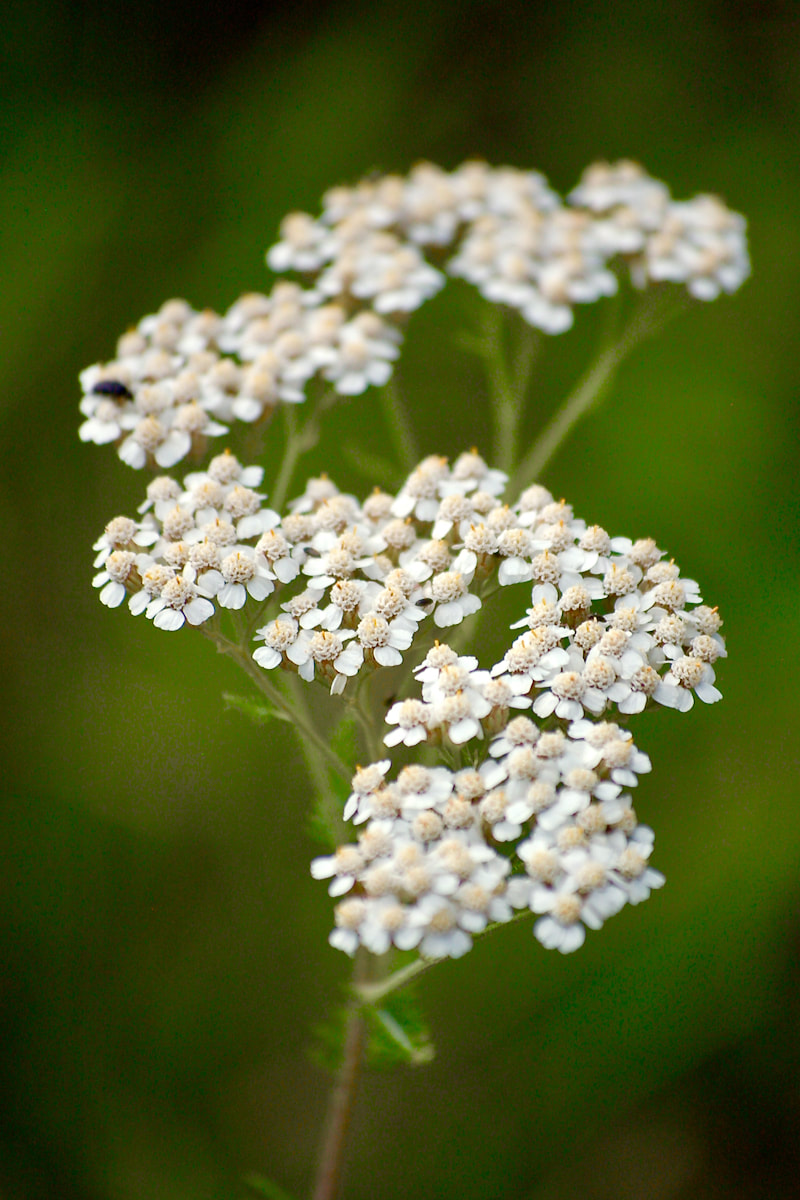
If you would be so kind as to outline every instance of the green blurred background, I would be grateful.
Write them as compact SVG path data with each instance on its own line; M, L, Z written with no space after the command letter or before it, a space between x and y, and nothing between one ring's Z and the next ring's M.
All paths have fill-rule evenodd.
M308 792L295 747L223 710L219 694L242 684L203 639L168 635L101 606L91 588L91 544L113 514L133 511L145 482L105 449L78 444L78 370L112 354L117 334L173 294L223 311L241 291L269 287L262 254L289 209L316 211L323 190L376 168L403 172L422 157L452 168L469 155L541 170L564 192L594 158L636 157L680 198L711 190L749 217L754 274L740 294L694 310L630 360L605 407L579 429L542 481L613 533L654 536L722 609L731 655L720 671L724 704L645 719L636 734L656 768L640 787L636 808L654 826L667 888L641 909L628 909L570 958L544 952L524 924L502 931L421 984L439 1052L432 1066L365 1078L348 1157L347 1196L623 1200L796 1196L800 1145L800 812L797 801L797 315L800 293L800 22L795 4L581 2L544 5L474 2L299 5L39 2L4 9L0 184L3 493L5 718L2 724L0 1179L1 1200L230 1200L250 1194L242 1179L253 1171L307 1194L328 1084L307 1054L311 1030L339 999L348 964L326 945L331 901L309 875ZM469 302L455 289L414 318L400 376L426 453L486 444L480 385L448 339ZM531 432L590 358L603 314L580 312L575 331L548 342ZM327 469L345 489L368 490L340 446L363 432L381 446L371 395L338 407L309 470Z

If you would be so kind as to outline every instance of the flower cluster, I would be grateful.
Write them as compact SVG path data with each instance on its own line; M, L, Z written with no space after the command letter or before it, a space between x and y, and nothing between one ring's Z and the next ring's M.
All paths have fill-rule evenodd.
M267 671L282 666L309 681L319 675L336 692L363 670L399 665L424 623L436 631L455 626L481 608L482 598L493 586L529 585L531 605L513 628L526 627L491 671L476 673L460 660L433 681L429 662L421 698L396 703L386 717L396 728L385 740L411 745L446 732L453 742L503 696L505 708L531 705L537 716L574 720L615 707L625 715L641 711L649 701L686 711L696 695L706 702L717 700L713 663L725 653L717 611L701 604L698 588L650 539L613 538L599 526L588 526L540 485L527 488L512 506L498 499L507 478L471 450L450 465L445 457L431 456L419 463L395 497L377 489L363 502L340 492L329 478L312 480L284 517L263 504L260 467L243 467L229 451L213 459L207 471L187 475L182 486L166 475L151 481L138 519L115 517L95 545L101 601L149 616L158 627L172 630L208 621L217 607L240 610L248 600L275 605L275 617L258 630L255 660Z
M215 603L224 608L241 609L248 597L260 602L273 592L276 581L287 574L286 565L274 563L256 549L262 536L280 521L279 515L263 506L264 495L254 490L264 477L261 467L242 468L235 456L227 452L213 459L207 471L186 476L182 487L169 476L159 476L150 483L137 520L123 516L113 518L96 544L95 566L102 568L92 581L107 607L119 607L127 598L129 610L136 615L144 613L160 629L177 630L186 624L201 625L215 613Z
M630 162L592 165L564 204L540 174L468 161L450 174L425 162L404 177L387 175L326 193L320 218L293 212L282 221L279 240L266 257L274 272L298 272L304 283L279 282L269 295L254 293L241 296L224 315L194 309L184 300L170 300L119 340L115 358L82 372L81 440L116 446L121 459L132 467L170 468L190 454L198 455L235 420L252 423L267 420L279 404L303 402L310 380L320 378L341 395L356 395L387 382L398 357L406 318L444 285L447 274L469 280L487 299L515 308L529 324L554 335L572 326L574 304L591 302L618 289L617 261L625 264L636 287L666 280L683 286L703 301L736 290L749 273L744 219L711 195L680 203L671 200L667 187Z
M328 478L313 479L283 517L265 506L259 467L243 467L227 452L179 484L167 476L152 481L137 520L115 517L98 543L96 586L104 603L147 615L161 629L204 624L219 609L255 606L251 629L273 604L276 614L257 630L254 659L264 670L285 669L341 693L349 678L400 664L411 653L416 694L395 701L385 714L385 746L413 748L417 759L388 780L389 758L357 770L343 816L362 828L357 840L311 866L339 900L331 944L351 954L361 944L373 952L415 948L428 957L457 956L470 949L472 935L526 907L539 914L534 933L545 946L569 952L625 904L643 901L664 878L649 865L653 833L637 822L628 793L651 763L617 722L656 704L686 712L695 700L718 700L713 664L726 653L717 610L702 603L698 588L649 538L634 542L588 525L541 486L528 487L512 505L499 500L506 478L471 451L452 463L436 455L421 461L395 496L376 489L364 502L340 492ZM486 669L435 636L475 614L496 587L523 588L529 603L502 658Z
M472 450L451 463L439 455L422 460L395 496L377 489L361 503L325 478L312 479L284 516L266 507L260 467L243 467L228 451L179 483L164 475L151 482L137 519L116 517L96 544L102 602L144 614L163 630L203 624L219 609L253 608L251 630L273 605L275 614L256 630L255 662L265 670L285 669L340 694L350 678L400 664L410 652L417 694L396 700L385 713L385 746L415 748L416 756L444 755L450 765L412 763L388 783L389 758L357 771L344 816L365 827L357 841L312 864L315 876L332 878L331 893L340 899L331 944L351 953L360 944L379 954L391 944L435 957L465 953L472 934L526 906L540 915L534 930L544 945L568 952L626 903L638 903L664 881L649 865L653 833L638 823L625 793L651 765L613 718L625 719L657 704L686 712L695 700L718 700L713 663L726 654L717 610L702 603L698 586L649 539L634 541L588 525L541 486L528 487L512 505L499 499L507 479ZM497 587L523 588L529 602L501 659L486 669L437 638L440 631L461 625Z
M639 903L664 881L649 864L654 834L636 818L627 793L651 764L617 723L599 718L612 709L624 719L655 703L686 712L696 696L707 703L719 699L712 664L725 653L717 610L702 604L698 587L649 539L612 538L598 526L588 526L541 487L528 488L515 504L487 507L479 489L454 491L452 476L465 470L466 457L450 473L439 459L437 486L429 486L433 460L420 464L388 508L452 548L462 571L471 574L469 595L485 589L486 582L530 587L530 608L517 626L525 629L492 668L481 670L476 659L437 641L414 670L420 694L395 702L386 714L385 744L439 757L405 766L389 781L390 758L357 770L343 816L364 827L357 840L312 863L314 877L331 879L330 893L339 899L331 945L352 954L360 944L374 953L415 948L426 957L459 956L471 948L471 936L527 907L540 916L533 930L544 946L568 953L583 944L586 928L596 929L627 903Z
M418 948L425 957L458 957L471 948L471 934L482 932L489 923L510 921L516 907L540 914L533 931L544 946L568 953L583 944L586 927L596 929L627 903L638 904L665 881L649 864L653 832L639 823L623 787L634 786L651 763L616 724L581 721L545 732L526 716L516 716L475 758L475 764L453 771L443 766L406 765L392 782L386 780L390 759L357 770L344 815L365 826L357 841L311 863L314 877L331 879L329 894L340 898L330 944L352 955L360 944L378 955L393 945L401 949ZM457 656L445 646L437 646L433 659L457 664Z

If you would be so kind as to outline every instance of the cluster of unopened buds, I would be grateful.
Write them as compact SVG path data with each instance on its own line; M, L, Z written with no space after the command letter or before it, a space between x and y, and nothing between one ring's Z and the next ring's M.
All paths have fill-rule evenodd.
M464 954L473 934L527 906L540 915L534 930L544 945L569 952L627 902L638 903L664 880L649 864L653 833L637 821L628 792L651 764L619 723L655 704L686 712L695 700L718 700L713 663L725 653L717 610L702 604L698 588L649 538L635 542L587 524L541 486L530 487L510 504L500 499L507 479L472 450L452 463L437 455L423 459L395 496L377 489L363 501L339 491L329 478L313 479L283 517L263 504L260 467L244 467L227 451L182 483L160 476L151 483L137 519L116 517L96 545L100 597L109 607L123 604L167 630L214 621L220 608L255 613L255 662L266 671L289 670L338 694L372 673L411 658L413 691L387 708L384 744L417 748L430 762L404 765L392 781L388 757L356 771L344 817L363 827L356 842L313 862L314 876L331 878L330 892L339 899L331 944L352 953L360 944L379 954L393 944L432 957ZM500 588L521 592L519 614L502 659L481 669L475 656L458 654L444 639Z
M303 282L278 282L270 294L244 294L222 315L172 299L120 338L114 359L82 372L82 440L116 446L120 458L134 468L169 469L190 454L203 455L209 439L228 433L232 422L265 423L279 405L301 403L315 378L345 396L387 383L397 361L408 316L442 288L448 276L465 279L490 300L517 310L527 323L552 335L570 328L575 307L615 293L623 273L639 288L665 282L684 286L694 298L709 300L738 288L749 272L744 219L713 196L701 195L687 202L674 202L667 187L631 162L591 165L564 203L539 174L472 161L449 173L423 162L406 177L387 175L326 193L320 218L293 212L282 223L280 240L266 255L274 272L294 272Z

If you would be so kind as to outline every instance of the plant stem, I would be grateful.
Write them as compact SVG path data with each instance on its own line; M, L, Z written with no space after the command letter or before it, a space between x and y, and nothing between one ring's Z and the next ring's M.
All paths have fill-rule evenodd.
M286 445L279 474L269 495L270 502L275 509L279 511L283 506L295 467L302 451L300 444L301 440L298 430L298 419L294 404L285 404L284 409L286 428Z
M285 452L281 464L280 472L269 496L271 506L278 510L282 508L293 477L296 466L301 456L316 445L320 436L320 418L323 413L335 401L336 393L332 388L320 395L314 408L301 428L298 419L297 405L289 403L283 405L285 415L287 439Z
M219 651L233 658L251 678L258 688L276 708L290 717L292 723L317 749L334 770L349 782L352 776L352 769L342 762L330 747L307 715L298 712L287 700L276 686L266 677L264 672L252 658L247 650L230 641L218 632L207 631L207 635L216 643Z
M351 832L342 817L342 805L337 799L331 788L326 766L312 750L308 752L301 738L301 745L305 755L307 769L318 798L319 811L335 845L347 839ZM291 694L294 711L306 727L313 726L314 720L307 698L304 683L297 675L286 672L285 681ZM352 768L349 768L348 779L352 776Z
M483 320L484 360L491 396L491 409L495 422L495 444L493 450L493 461L502 470L510 470L515 458L518 423L522 406L519 397L515 395L506 360L504 341L504 329L503 314L499 307L491 305L486 307Z
M509 494L516 495L522 488L537 480L571 430L599 399L610 384L623 361L638 344L661 329L683 307L671 297L659 293L649 295L636 311L620 337L601 352L536 440L530 451L522 459L509 486Z
M461 343L483 360L489 387L495 430L492 460L495 465L509 472L513 470L516 460L520 426L524 413L524 402L538 343L535 330L521 320L513 356L507 355L505 342L506 324L503 312L497 306L487 305L483 311L481 336L464 338Z
M366 1037L366 1023L361 1002L355 992L365 979L368 968L367 952L361 948L356 955L353 974L354 993L348 1006L345 1038L342 1061L330 1098L322 1149L312 1196L314 1200L335 1200L341 1179L346 1139L355 1100Z
M394 972L385 979L374 983L366 982L356 986L355 990L362 1001L370 1005L375 1005L389 995L405 986L433 966L440 960L418 958L405 966Z
M410 473L419 461L419 452L406 408L401 398L395 371L385 386L377 390L386 422L404 474Z

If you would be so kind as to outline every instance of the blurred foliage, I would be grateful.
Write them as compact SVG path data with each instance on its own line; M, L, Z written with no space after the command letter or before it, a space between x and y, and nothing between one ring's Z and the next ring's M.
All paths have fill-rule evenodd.
M438 1048L429 1067L366 1076L352 1132L348 1198L424 1196L680 1200L795 1196L800 1112L797 966L800 820L797 804L797 320L800 280L798 21L795 6L694 0L526 5L485 0L265 7L142 3L129 7L43 0L4 12L0 211L6 284L0 295L3 487L0 509L7 550L3 660L7 709L2 728L4 862L0 878L4 1047L0 1064L0 1190L5 1200L224 1200L250 1194L244 1178L268 1176L297 1196L307 1193L328 1083L305 1055L307 1039L346 975L345 959L326 945L331 902L308 874L310 789L293 736L245 723L220 700L242 683L203 639L167 634L102 608L91 588L91 544L110 517L137 504L145 482L106 451L77 443L77 371L111 353L117 334L172 294L223 309L242 291L267 286L262 254L287 210L315 210L324 189L375 168L404 170L424 156L451 167L469 155L541 169L564 190L593 158L636 157L680 197L714 190L750 219L754 276L738 296L696 309L629 362L608 399L567 444L543 481L613 533L656 536L723 610L731 655L720 672L725 702L676 724L668 713L639 727L638 740L655 761L636 806L653 827L668 887L642 909L628 910L568 959L543 952L522 923L502 931L419 985ZM398 381L416 414L421 453L487 446L489 424L475 364L454 345L457 322L475 320L474 300L455 286L414 318ZM336 407L308 471L328 470L342 486L366 492L356 458L391 455L371 395ZM530 435L592 355L603 313L589 311L542 351ZM264 457L270 471L281 457L278 439Z

